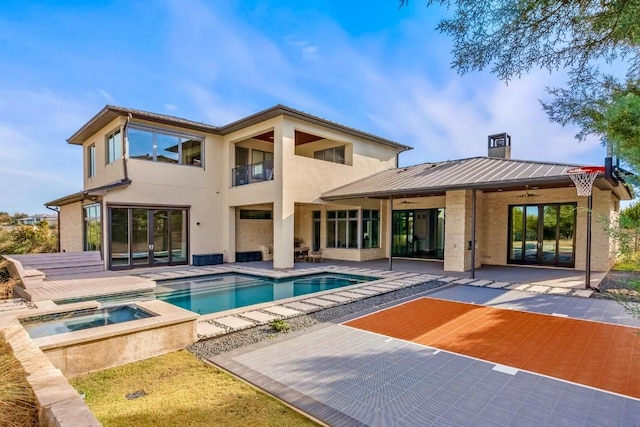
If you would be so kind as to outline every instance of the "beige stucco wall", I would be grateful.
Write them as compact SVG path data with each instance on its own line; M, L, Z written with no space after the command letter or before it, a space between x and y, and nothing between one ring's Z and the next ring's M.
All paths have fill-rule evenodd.
M311 239L310 221L308 231L304 231L303 224L309 220L296 217L296 204L321 203L320 195L325 191L395 166L397 151L393 148L370 142L348 135L288 117L281 116L276 118L251 126L224 137L228 150L229 177L234 160L234 144L262 149L270 145L251 138L272 129L274 133L274 180L270 181L229 188L226 197L227 205L232 207L261 203L272 203L274 213L273 232L274 268L289 268L293 266L293 237L301 237L308 243ZM347 164L337 164L308 157L318 148L345 144ZM363 256L376 257L381 253L372 250L366 251L336 249L330 250L323 256L345 259L360 260ZM295 147L295 130L323 137L321 141Z
M60 235L60 252L78 252L83 251L83 211L81 202L71 203L60 207L60 225L59 229Z

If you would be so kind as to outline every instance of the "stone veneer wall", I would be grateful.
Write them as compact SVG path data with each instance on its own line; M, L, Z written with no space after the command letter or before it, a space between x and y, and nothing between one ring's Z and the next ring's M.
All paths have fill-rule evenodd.
M560 189L548 189L528 190L538 196L530 198L522 198L523 191L483 193L482 198L482 209L478 211L481 227L478 227L478 234L482 264L495 265L507 265L508 237L508 215L509 205L560 203L570 203L577 202L577 213L575 251L575 270L585 269L586 250L587 197L577 197L574 186ZM609 209L616 206L615 197L611 191L604 191L594 188L593 199L592 244L592 271L607 271L614 261L615 254L612 250L612 243L605 231L603 222L608 222L617 214ZM447 212L447 222L451 218Z
M260 250L260 246L273 246L273 220L251 219L240 219L240 209L236 209L235 219L236 235L236 251L256 251ZM272 210L270 208L265 210Z
M60 238L60 252L79 252L83 251L83 242L84 238L83 233L83 211L81 202L71 203L60 207L60 222L59 226Z

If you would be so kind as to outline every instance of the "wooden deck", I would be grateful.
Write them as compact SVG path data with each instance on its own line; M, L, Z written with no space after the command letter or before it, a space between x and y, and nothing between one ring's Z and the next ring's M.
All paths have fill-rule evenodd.
M637 367L640 359L640 330L631 327L511 310L427 298L423 298L347 322L349 326L513 367L633 397L640 398L640 371Z
M151 290L155 287L155 282L151 280L118 272L105 270L104 265L99 252L78 252L76 253L61 253L18 255L12 255L5 257L14 264L14 270L19 274L24 285L24 289L18 289L17 293L29 301L55 300Z

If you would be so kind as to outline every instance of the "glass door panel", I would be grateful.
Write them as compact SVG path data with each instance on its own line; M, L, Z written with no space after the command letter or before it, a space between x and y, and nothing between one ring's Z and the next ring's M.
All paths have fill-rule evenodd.
M111 241L110 243L111 265L115 267L122 266L130 266L129 247L129 220L128 209L124 208L113 208L110 215L111 221Z
M509 247L508 262L556 266L574 267L575 261L575 204L542 204L538 205L510 206L509 241Z
M524 260L525 263L531 263L535 264L539 262L538 249L538 244L539 238L538 227L539 207L537 206L525 206L525 237Z
M169 218L168 211L164 210L154 210L150 212L152 216L153 229L152 242L150 247L153 254L153 264L169 264Z
M132 222L131 245L131 252L132 264L137 266L149 264L149 254L150 248L149 241L148 218L148 209L132 209Z
M509 255L509 261L518 262L523 262L524 230L524 206L512 206L510 214L511 224L510 231L511 229L509 246L510 250Z
M412 252L413 221L414 215L413 211L393 211L393 235L392 252L393 256L410 256Z
M187 211L183 210L179 210L175 211L171 211L170 223L171 237L170 242L171 248L170 263L181 263L187 261L187 224L186 215Z
M548 265L555 265L557 262L557 246L558 242L557 235L558 211L558 205L544 205L543 208L542 228L541 263Z
M575 249L574 245L575 239L575 218L576 216L575 205L571 204L559 205L558 228L558 259L557 261L559 265L572 267L575 263Z

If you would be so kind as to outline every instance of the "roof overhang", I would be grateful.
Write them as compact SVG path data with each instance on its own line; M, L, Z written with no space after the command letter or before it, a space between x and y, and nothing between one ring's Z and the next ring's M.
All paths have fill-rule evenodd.
M82 201L91 198L104 196L109 191L121 187L131 185L131 179L123 179L123 180L102 186L74 193L52 201L45 203L45 207L56 206L62 206L73 203Z
M398 198L425 197L443 195L448 191L463 190L481 190L485 192L517 191L535 188L536 189L544 189L574 187L573 183L568 175L543 178L536 178L496 182L472 183L448 186L438 186L422 188L411 188L395 189L386 191L368 192L335 195L325 194L321 195L321 199L328 201L332 201L367 198L383 199ZM593 185L602 190L610 190L614 192L619 199L626 200L633 199L633 193L627 184L620 183L616 185L608 181L603 177L599 177Z
M414 148L394 141L365 132L325 119L309 114L280 104L246 117L234 122L219 128L220 134L225 135L265 121L283 115L314 124L353 136L393 148L399 152L403 152Z
M100 129L119 117L127 117L132 116L130 118L164 125L177 126L193 130L217 134L218 132L218 127L205 124L177 117L147 112L139 110L109 105L107 105L69 138L66 140L70 144L81 145Z

